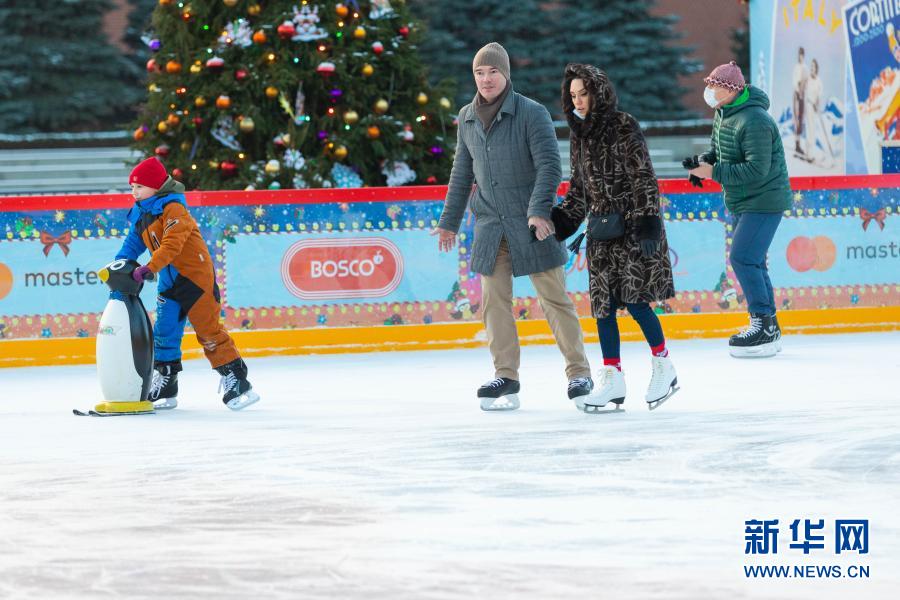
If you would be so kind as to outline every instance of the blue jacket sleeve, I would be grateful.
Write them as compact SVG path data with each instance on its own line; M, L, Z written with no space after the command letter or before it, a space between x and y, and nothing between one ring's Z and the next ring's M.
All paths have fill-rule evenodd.
M129 232L115 258L116 260L123 259L137 260L142 255L147 248L133 227Z

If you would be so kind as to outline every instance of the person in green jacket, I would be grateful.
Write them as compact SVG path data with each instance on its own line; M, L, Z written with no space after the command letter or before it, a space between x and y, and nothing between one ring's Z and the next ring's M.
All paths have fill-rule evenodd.
M718 66L705 80L704 98L715 113L710 151L694 159L690 175L716 181L723 187L726 207L732 218L733 232L730 261L747 301L751 325L729 339L731 355L737 357L773 357L781 348L781 332L777 321L774 294L766 263L766 255L785 210L791 207L792 197L781 137L776 123L768 113L769 99L763 91L746 83L740 68L733 62Z

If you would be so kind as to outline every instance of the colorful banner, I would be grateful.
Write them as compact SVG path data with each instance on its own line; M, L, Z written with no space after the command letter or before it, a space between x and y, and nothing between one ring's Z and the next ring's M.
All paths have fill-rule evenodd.
M841 7L844 0L821 0L814 3L810 0L781 0L776 3L773 22L772 47L773 63L769 88L770 113L779 125L790 176L836 175L845 173L844 133L845 129L844 105L846 68L844 40L841 28Z
M900 4L894 1L868 0L853 0L844 7L843 14L852 70L853 90L858 122L867 168L870 173L881 173L881 143L886 140L900 139L900 36Z
M188 206L208 244L223 299L222 316L230 330L420 324L481 320L481 277L470 269L475 219L468 212L460 229L456 251L441 254L430 232L440 216L445 188L425 188L256 192L197 192L188 194ZM94 336L108 293L94 273L113 258L126 234L127 195L0 199L0 339ZM900 305L900 241L897 237L900 185L899 176L794 179L794 207L787 212L769 255L772 278L780 308ZM732 217L724 210L722 194L710 185L699 192L682 181L661 183L661 210L665 219L677 296L654 307L664 313L698 313L746 310L741 291L727 260ZM567 285L580 316L590 317L587 268L583 253L569 258ZM515 278L513 310L518 319L544 318L528 277ZM143 294L145 306L153 310L155 289L150 284Z

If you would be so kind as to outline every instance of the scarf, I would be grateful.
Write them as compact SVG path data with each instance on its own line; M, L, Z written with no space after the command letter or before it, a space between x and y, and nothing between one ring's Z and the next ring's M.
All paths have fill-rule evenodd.
M488 131L507 97L512 91L512 83L508 80L506 87L502 93L491 102L486 101L477 91L473 103L473 108L477 116L482 123L485 131Z

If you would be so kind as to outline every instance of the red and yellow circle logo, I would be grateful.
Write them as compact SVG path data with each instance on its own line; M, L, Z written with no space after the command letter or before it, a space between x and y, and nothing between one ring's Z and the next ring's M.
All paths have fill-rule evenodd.
M5 263L0 263L0 300L1 300L8 295L12 288L13 282L13 274L9 267Z
M834 242L826 236L817 236L813 238L798 235L788 244L786 255L789 266L797 272L805 272L811 269L822 272L826 271L832 267L836 258L836 248Z

